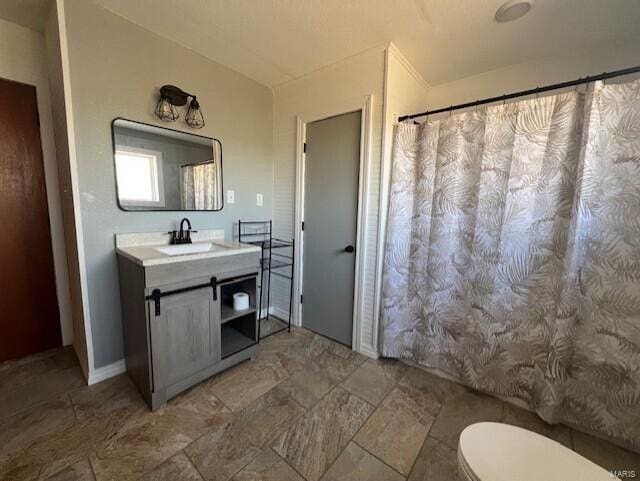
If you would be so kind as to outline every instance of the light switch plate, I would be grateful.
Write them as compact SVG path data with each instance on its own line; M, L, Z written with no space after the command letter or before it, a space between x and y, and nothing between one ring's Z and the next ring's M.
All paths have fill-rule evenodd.
M232 204L235 202L235 191L233 190L227 190L227 203Z
M259 193L258 192L256 198L257 206L263 206L263 194Z

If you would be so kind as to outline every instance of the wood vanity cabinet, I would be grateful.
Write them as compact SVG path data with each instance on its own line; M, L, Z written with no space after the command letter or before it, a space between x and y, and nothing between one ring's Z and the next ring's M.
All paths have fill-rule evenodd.
M256 281L259 270L259 253L245 253L220 257L147 266L143 266L122 255L118 255L125 355L127 370L152 410L159 408L168 400L186 389L218 372L255 356L258 339L256 304ZM250 297L250 308L245 311L233 311L232 298L234 292L247 292Z

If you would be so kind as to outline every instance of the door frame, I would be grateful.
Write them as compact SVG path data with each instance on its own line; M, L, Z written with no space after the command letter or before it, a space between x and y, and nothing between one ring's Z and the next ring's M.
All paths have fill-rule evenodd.
M363 102L362 97L346 104L338 110L322 112L308 117L296 115L296 140L294 230L295 245L294 260L295 265L294 284L293 321L298 326L302 326L302 304L299 297L303 293L304 251L304 237L302 229L302 222L304 218L305 178L305 161L304 144L306 140L306 132L307 124L313 122L361 110L360 152L356 236L356 254L354 278L352 333L352 349L360 352L360 347L362 320L362 301L364 297L365 273L367 254L366 235L368 228L370 178L372 122L373 94L365 96Z

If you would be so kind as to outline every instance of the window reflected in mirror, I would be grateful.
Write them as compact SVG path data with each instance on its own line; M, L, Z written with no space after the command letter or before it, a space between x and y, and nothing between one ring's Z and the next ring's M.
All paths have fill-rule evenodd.
M222 153L220 140L117 118L112 124L118 205L124 210L163 210L172 211L187 210L191 211L198 210L217 211L223 207L222 188Z

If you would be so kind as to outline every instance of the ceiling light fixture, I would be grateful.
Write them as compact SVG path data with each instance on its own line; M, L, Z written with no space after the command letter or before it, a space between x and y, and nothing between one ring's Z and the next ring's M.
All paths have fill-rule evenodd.
M510 0L500 6L496 12L494 18L497 23L504 23L512 21L522 17L530 11L532 7L532 1Z

